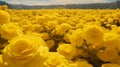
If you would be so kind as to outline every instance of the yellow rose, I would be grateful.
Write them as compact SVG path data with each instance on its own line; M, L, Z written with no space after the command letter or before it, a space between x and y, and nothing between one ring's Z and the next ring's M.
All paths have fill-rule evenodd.
M45 28L48 30L53 30L57 25L57 21L49 21L45 24Z
M57 52L64 56L68 59L72 59L73 57L77 55L77 49L70 44L63 44L59 45L59 47L57 48Z
M82 46L83 42L84 42L83 37L82 30L80 29L78 29L74 31L73 32L70 38L71 44L74 46L78 46L78 47Z
M1 26L1 32L0 32L2 37L5 39L8 39L9 40L13 38L14 37L23 35L23 33L22 28L18 25L20 24L14 23L10 22L12 23L6 23Z
M65 58L65 57L56 52L52 52L47 55L49 55L47 60L44 62L43 67L69 67L69 64Z
M14 39L10 40L10 43L4 48L3 53L3 60L4 64L6 61L8 65L6 66L9 67L40 67L43 62L45 59L46 55L48 52L48 47L46 47L46 43L40 38L30 35L24 35L19 37L13 38Z
M6 12L2 10L0 10L0 24L2 24L10 22L10 15Z
M55 28L56 32L56 36L57 35L63 36L66 32L67 30L71 28L71 25L70 25L66 23L62 23L61 25L56 26L56 30Z
M25 28L34 32L40 32L44 30L42 26L43 25L37 24L34 24L30 25L24 25L28 27Z
M101 28L101 27L93 25L89 26L88 25L85 29L84 34L83 32L85 40L89 42L89 43L96 44L101 44L103 42L103 38L104 34Z
M119 52L120 50L119 45L120 47L120 41L119 34L118 34L115 32L108 32L104 34L104 41L102 46L112 48L110 47L118 48Z
M117 57L118 59L118 50L114 48L107 48L104 50L102 50L97 53L97 57L104 61L105 62L111 61L116 59Z

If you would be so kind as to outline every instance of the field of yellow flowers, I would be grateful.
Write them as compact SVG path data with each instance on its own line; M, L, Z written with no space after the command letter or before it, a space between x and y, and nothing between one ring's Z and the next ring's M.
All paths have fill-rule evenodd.
M0 7L0 67L120 67L120 26L120 10L118 9L114 10L110 9L103 9L105 10L98 9L94 10L90 9L83 10L85 9L49 9L29 10L22 10L8 9L5 7Z

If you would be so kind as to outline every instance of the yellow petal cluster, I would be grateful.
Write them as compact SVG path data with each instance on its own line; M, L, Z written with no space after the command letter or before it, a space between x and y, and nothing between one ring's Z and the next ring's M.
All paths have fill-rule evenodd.
M118 58L118 54L119 54L117 49L115 48L107 48L104 50L102 50L97 53L97 56L102 60L105 62L108 62L113 60L117 58Z
M77 51L76 53L76 48L75 48L70 44L63 44L59 45L59 47L57 48L57 52L61 54L67 58L68 59L72 59L75 55L76 57Z
M43 67L69 67L69 65L66 59L65 58L65 57L58 53L52 52L49 54L47 55L49 55L48 59L44 62Z
M60 35L61 36L65 34L67 30L71 28L71 26L70 25L66 23L62 23L62 24L57 26L56 29L56 35Z
M16 23L11 23L13 22L9 23L6 23L2 25L0 31L2 32L0 32L2 37L5 39L9 40L13 38L14 37L20 36L23 35L23 31L21 27Z
M25 35L23 36L17 37L12 39L11 41L10 39L10 44L7 45L3 51L3 62L6 63L7 63L7 67L39 67L41 66L40 62L41 63L44 61L45 57L46 53L47 55L48 49L46 46L46 43L40 38L29 35Z
M103 38L104 34L101 28L101 27L93 25L89 26L90 25L86 26L84 33L84 39L90 43L97 44L99 44L103 42Z
M115 32L108 32L104 34L104 41L103 46L106 47L111 47L118 48L118 50L120 50L119 45L120 47L120 40L119 35Z
M8 12L1 10L0 11L0 24L2 24L10 22L10 16Z
M70 38L70 41L73 46L78 46L78 47L82 46L83 42L84 42L83 37L83 33L81 29L78 29L74 31L73 32Z
M119 67L120 61L120 54L119 56L120 50L120 9L102 9L104 10L99 9L95 10L91 9L56 9L36 9L38 10L32 9L28 9L30 10L24 9L20 10L14 9L8 9L6 5L1 5L0 8L0 67Z

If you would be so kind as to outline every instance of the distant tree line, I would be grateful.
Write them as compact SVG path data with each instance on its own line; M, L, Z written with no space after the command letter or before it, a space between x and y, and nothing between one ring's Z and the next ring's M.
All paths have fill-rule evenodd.
M25 5L19 4L21 5L14 4L10 4L3 1L0 1L0 5L6 5L9 7L7 8L14 9L44 9L42 8L46 9L57 8L62 8L75 9L113 9L120 8L120 1L118 0L116 2L108 3L97 3L83 4L73 4L59 5L35 5L31 6L29 5Z

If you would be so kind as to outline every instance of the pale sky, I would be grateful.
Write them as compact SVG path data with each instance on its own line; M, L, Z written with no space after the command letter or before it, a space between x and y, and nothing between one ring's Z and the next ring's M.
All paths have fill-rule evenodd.
M19 4L32 5L45 5L58 4L79 4L77 3L81 4L92 3L104 3L113 2L117 0L3 0L1 1L5 1L9 3L15 4Z

